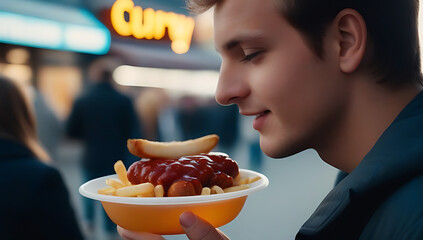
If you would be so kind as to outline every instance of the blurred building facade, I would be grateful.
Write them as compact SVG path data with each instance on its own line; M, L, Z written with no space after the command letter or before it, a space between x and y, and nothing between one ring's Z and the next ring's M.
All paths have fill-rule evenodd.
M206 70L218 71L220 60L211 48L211 31L210 26L191 29L188 23L191 18L195 27L197 24L210 25L210 20L204 24L200 18L196 19L189 15L183 0L174 0L170 1L160 0L92 0L88 1L76 0L20 0L12 1L0 0L0 61L0 73L10 77L27 85L33 86L40 91L59 118L65 118L69 113L71 104L76 95L84 88L89 77L89 65L99 57L106 56L118 59L120 64L125 65L165 69ZM174 50L179 45L188 51L179 55ZM158 19L165 21L162 27L157 26ZM156 26L148 23L149 19L156 20ZM124 28L132 27L133 31L126 33ZM156 32L154 36L146 36L149 32ZM111 17L114 11L114 23ZM204 29L210 29L204 33Z
M181 111L180 100L188 96L195 99L198 108L210 107L218 74L220 59L212 46L212 29L211 16L191 16L186 8L184 0L12 0L0 0L0 73L20 83L27 91L33 102L38 124L38 132L40 140L64 175L80 217L82 219L81 198L76 190L82 179L80 160L82 148L65 137L64 127L76 98L85 90L104 68L120 70L114 74L117 87L133 99L140 118L140 125L147 138L154 140L180 140L188 135L181 128L178 115ZM108 239L104 232L92 235L87 233L87 239ZM201 123L204 128L208 127L207 123Z
M146 108L142 101L138 101L140 119L145 119L147 131L153 140L159 140L158 117L162 108L177 106L168 103L189 95L199 98L212 99L217 79L220 60L212 45L212 23L211 16L191 16L185 6L185 0L59 0L18 0L12 1L0 0L0 74L8 76L26 87L34 101L39 121L40 138L53 156L60 135L44 129L55 127L57 133L62 130L62 125L69 115L74 100L90 83L104 67L113 68L121 66L114 77L121 90L132 96L136 100L153 98L141 98L142 93L155 92L159 108L149 112L157 116L142 116ZM101 60L107 57L107 65ZM164 91L150 91L159 88ZM166 138L176 138L175 134ZM110 65L111 60L115 65Z

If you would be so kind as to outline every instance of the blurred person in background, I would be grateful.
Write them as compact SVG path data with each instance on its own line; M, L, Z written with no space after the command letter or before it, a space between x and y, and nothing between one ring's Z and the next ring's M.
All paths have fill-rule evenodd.
M214 6L214 35L216 48L222 57L216 100L223 105L237 104L241 114L255 117L252 126L260 133L260 147L265 154L273 158L284 158L308 149L315 149L324 162L349 174L339 182L300 229L295 238L299 240L370 240L416 240L423 238L423 92L417 21L419 0L319 0L190 0L191 6L201 12ZM180 223L190 240L229 239L204 220L189 212L180 215ZM128 239L164 239L157 235L125 231L120 228L121 235Z
M83 145L82 167L83 177L83 182L107 175L114 174L114 170L113 166L116 161L121 160L128 166L137 159L128 152L126 143L129 138L141 138L141 132L138 119L131 98L119 92L114 86L112 74L113 68L106 62L102 65L94 64L92 65L98 73L99 79L91 79L95 81L83 94L76 99L66 125L66 132L68 137L82 141ZM95 209L97 209L98 203L88 198L83 198L83 213L85 221L84 225L87 229L87 234L91 235L94 230L95 224ZM103 211L104 219L104 229L109 236L114 238L116 234L116 228L114 224Z
M0 216L0 238L9 240L18 239L67 239L72 240L83 239L63 178L57 169L53 167L49 156L39 143L37 135L35 117L27 96L21 88L10 80L0 76L0 162L2 189Z
M48 153L53 159L57 159L58 152L58 148L62 139L63 135L64 122L57 116L46 100L43 94L35 88L31 88L33 96L33 100L34 108L37 124L37 129L39 140Z
M259 134L251 128L253 122L255 118L252 116L242 116L241 118L240 116L240 121L241 129L245 130L240 132L241 136L241 140L245 142L248 149L248 156L249 168L252 170L258 171L262 171L263 167L263 158L264 160L263 154L260 148L259 138Z
M219 142L215 150L219 152L223 152L232 155L235 144L238 137L238 110L236 106L225 107L219 106L213 98L199 99L194 96L187 96L182 96L177 113L176 120L181 129L182 140L195 139L210 134L215 134L219 135Z
M159 118L163 110L169 106L170 99L167 93L164 89L156 88L145 88L137 98L135 103L138 116L140 120L140 124L144 138L153 141L160 141L161 137L160 135L159 122Z
M222 106L216 103L213 97L207 104L205 110L207 114L208 118L208 126L204 127L209 130L209 134L215 134L219 135L219 141L216 150L222 152L227 153L231 157L234 153L234 149L237 143L239 136L239 114L238 109L236 105L228 106Z
M201 100L193 96L189 95L185 95L180 98L176 114L176 121L180 128L182 140L193 139L204 136L204 135L211 134L209 127L211 127L209 120L208 110Z

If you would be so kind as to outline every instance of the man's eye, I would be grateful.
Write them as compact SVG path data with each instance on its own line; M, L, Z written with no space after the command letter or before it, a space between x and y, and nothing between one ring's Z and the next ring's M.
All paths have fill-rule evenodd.
M259 51L255 52L251 54L246 55L241 61L242 62L247 61L247 62L252 60L260 54L264 52L265 51Z

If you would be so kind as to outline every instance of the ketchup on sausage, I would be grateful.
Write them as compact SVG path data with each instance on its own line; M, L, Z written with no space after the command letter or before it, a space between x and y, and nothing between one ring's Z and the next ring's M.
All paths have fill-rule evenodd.
M163 185L166 192L173 183L180 181L185 181L191 183L194 187L196 195L201 194L202 187L210 187L216 185L225 188L233 186L233 180L239 173L238 166L236 162L223 153L211 153L207 154L203 154L181 157L177 159L142 159L132 164L128 170L128 179L133 184L138 184L148 182L152 183L154 185Z

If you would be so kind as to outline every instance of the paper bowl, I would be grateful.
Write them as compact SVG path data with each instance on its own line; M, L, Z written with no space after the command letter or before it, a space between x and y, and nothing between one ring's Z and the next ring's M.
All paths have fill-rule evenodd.
M220 227L232 221L241 211L248 196L252 193L263 189L267 187L269 182L266 176L255 171L240 169L240 173L241 177L252 177L259 176L261 179L248 185L251 187L248 189L233 192L203 196L169 197L156 198L152 197L123 197L98 194L97 190L107 186L104 181L108 178L118 178L115 174L91 180L80 186L79 191L81 195L101 202L107 214L114 223L125 229L141 232L148 232L156 234L165 235L181 234L184 233L179 223L179 216L186 211L190 211L211 223L215 227Z

